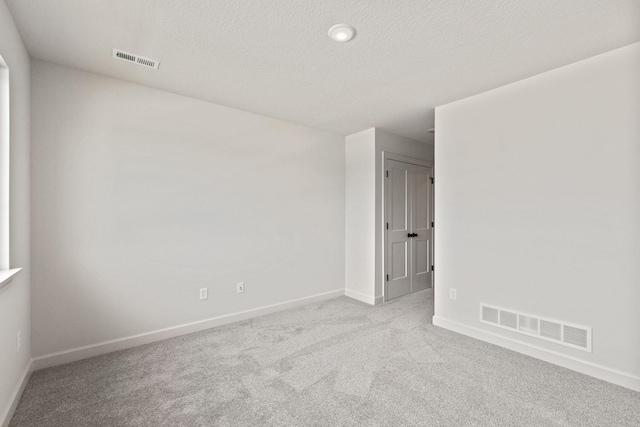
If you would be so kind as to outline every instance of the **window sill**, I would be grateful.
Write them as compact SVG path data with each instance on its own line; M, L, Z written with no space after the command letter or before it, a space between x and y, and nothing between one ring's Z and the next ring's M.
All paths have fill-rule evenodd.
M0 273L0 289L5 287L5 286L9 285L14 276L20 271L23 270L20 268L16 268L12 269L6 270L1 270Z

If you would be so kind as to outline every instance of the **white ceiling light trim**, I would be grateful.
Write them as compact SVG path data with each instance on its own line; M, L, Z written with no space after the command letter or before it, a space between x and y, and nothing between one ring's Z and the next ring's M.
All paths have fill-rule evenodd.
M337 42L347 42L351 40L355 37L356 31L354 27L348 24L336 24L329 29L328 34L330 38Z

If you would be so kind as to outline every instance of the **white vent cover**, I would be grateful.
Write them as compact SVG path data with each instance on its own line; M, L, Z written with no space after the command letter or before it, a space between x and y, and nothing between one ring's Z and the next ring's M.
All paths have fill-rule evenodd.
M499 310L491 307L483 306L482 307L482 315L481 319L486 322L497 324L499 323Z
M159 66L159 61L144 57L117 49L113 48L113 56L114 58L133 63L150 68L156 69L157 70Z
M518 323L517 314L515 313L503 310L500 310L500 325L509 328L513 329L517 329L518 327Z
M481 322L542 339L586 351L591 352L592 348L592 329L588 327L571 324L565 322L543 318L498 307L481 304L480 317Z

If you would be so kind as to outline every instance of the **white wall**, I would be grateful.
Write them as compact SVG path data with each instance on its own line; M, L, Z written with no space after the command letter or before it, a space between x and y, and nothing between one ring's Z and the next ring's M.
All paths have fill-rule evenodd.
M10 254L11 268L24 268L12 281L9 285L0 290L0 425L4 422L8 422L12 404L16 403L15 399L30 364L30 280L29 265L30 261L29 174L29 135L30 69L29 58L4 1L0 1L0 55L8 66L10 82ZM16 333L22 331L22 350L16 353Z
M375 304L375 295L373 286L375 270L375 135L375 128L345 137L346 161L346 204L345 217L346 221L345 236L345 293L349 296L371 304Z
M33 310L34 356L40 356L205 319L332 291L343 292L344 274L345 149L344 137L124 82L41 62L32 62L33 120ZM209 287L209 300L198 301L198 288ZM245 294L235 293L238 281L245 281Z
M436 109L436 219L435 254L437 261L434 323L521 351L640 390L640 309L640 44L635 44ZM592 354L481 324L478 319L481 302L593 327L593 350ZM457 288L457 301L449 300L448 288Z
M345 238L346 258L345 294L370 304L381 304L383 296L384 273L383 258L384 218L383 181L385 152L402 155L422 160L433 160L433 145L410 139L377 128L376 127L345 137L346 149L346 234Z

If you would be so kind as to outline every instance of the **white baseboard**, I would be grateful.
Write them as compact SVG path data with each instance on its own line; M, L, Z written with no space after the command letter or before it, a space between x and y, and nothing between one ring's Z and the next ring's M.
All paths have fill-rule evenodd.
M375 305L378 305L383 303L384 301L384 297L382 296L376 296L375 299Z
M376 298L374 297L351 289L345 288L344 293L345 295L349 297L371 305L376 305Z
M19 381L18 381L9 401L8 405L0 416L0 426L4 427L8 427L9 424L24 390L27 384L31 374L33 370L32 368L33 364L31 359L29 361L22 373Z
M566 368L636 391L640 391L640 377L621 371L575 358L571 356L546 349L511 339L507 337L482 330L440 317L433 316L433 324L442 328L502 347Z
M172 327L104 342L40 356L33 359L33 370L37 370L80 360L104 354L150 343L219 326L299 306L335 298L345 294L344 288L323 293L248 310L184 324Z

